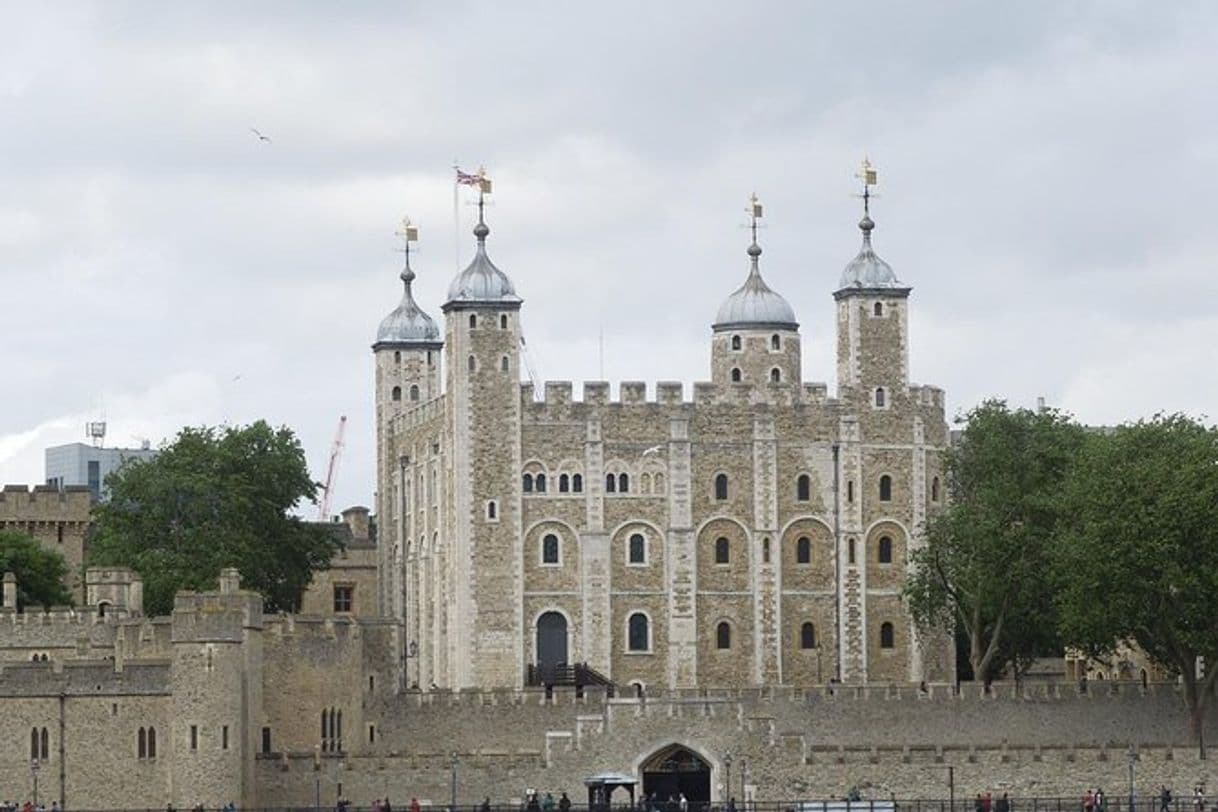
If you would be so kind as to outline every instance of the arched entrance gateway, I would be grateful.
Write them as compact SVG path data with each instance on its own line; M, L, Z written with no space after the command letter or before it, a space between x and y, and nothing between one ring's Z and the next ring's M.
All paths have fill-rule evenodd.
M557 611L544 612L538 619L536 627L536 643L537 665L543 674L553 674L555 667L568 663L568 630L566 617Z
M704 808L711 802L711 769L708 763L688 748L674 744L661 749L641 764L643 798L653 797L659 808L664 809L663 804L671 798L676 799L683 793L687 799L691 810Z

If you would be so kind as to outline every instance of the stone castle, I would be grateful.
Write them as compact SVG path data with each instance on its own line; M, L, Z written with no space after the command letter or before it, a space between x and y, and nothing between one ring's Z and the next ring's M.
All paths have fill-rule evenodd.
M762 279L755 226L744 284L724 301L711 328L711 381L695 384L691 402L678 383L658 383L649 401L644 383L622 382L616 402L604 382L585 383L581 402L569 382L546 383L543 399L521 381L521 299L509 277L487 255L488 225L479 217L475 259L449 286L443 332L413 299L408 255L402 302L380 325L375 345L381 613L400 622L411 650L409 684L450 688L519 687L562 664L583 663L619 685L672 688L948 680L955 666L947 638L920 639L900 598L911 550L927 515L942 506L941 453L947 442L943 391L909 383L910 290L872 249L873 220L864 214L861 249L845 268L836 291L838 394L802 379L801 340L794 309Z
M378 523L359 507L344 512L345 550L308 590L299 615L264 615L262 601L227 570L212 593L180 593L168 618L144 615L140 578L122 569L81 569L87 550L88 493L7 487L0 496L0 526L25 530L70 557L79 607L17 610L15 578L6 576L0 596L0 701L9 734L0 738L0 799L57 801L76 809L308 806L390 797L394 803L517 803L529 786L583 800L583 779L597 772L619 773L662 797L681 790L694 802L776 801L839 797L854 785L870 798L942 798L990 789L1020 795L1076 797L1080 786L1123 787L1132 758L1141 797L1167 782L1179 792L1217 776L1195 748L1177 685L1140 680L955 687L948 641L917 636L899 599L908 559L922 520L942 505L943 394L908 382L909 290L872 250L872 219L863 217L863 246L837 286L838 391L801 381L799 329L792 308L763 281L755 238L744 285L723 303L712 329L712 376L685 400L680 384L622 384L614 402L605 383L585 384L577 402L568 383L547 384L543 403L519 379L521 298L486 253L488 227L479 217L476 258L449 288L444 337L412 299L409 260L402 303L382 323L375 346L378 441ZM567 685L564 675L577 662L607 685Z

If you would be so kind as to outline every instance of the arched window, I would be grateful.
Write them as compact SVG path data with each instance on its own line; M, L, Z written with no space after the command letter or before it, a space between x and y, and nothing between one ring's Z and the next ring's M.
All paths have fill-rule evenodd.
M770 370L770 383L781 383L781 369L775 367Z
M881 387L880 387L875 390L875 406L878 408L884 408L886 404L885 390Z
M770 550L770 541L769 537L764 537L762 547L762 557L763 563L769 564L771 555Z
M500 329L508 329L508 318L506 314L501 314L499 319L500 325Z
M880 646L884 649L890 649L894 648L894 628L892 623L888 622L883 622L880 628Z
M428 349L426 358L427 360L427 366L430 367L434 366L434 360L432 351Z
M401 363L401 351L394 351L394 363Z
M628 650L634 652L645 652L650 650L649 620L645 614L636 612L630 615L628 622Z
M856 564L856 546L854 537L853 538L848 539L848 564Z
M572 477L572 488L573 492L580 493L583 491L583 482L581 474L574 474Z
M413 402L417 402L420 397L420 391L418 385L411 385L410 390L410 400Z
M616 477L613 473L606 474L605 489L607 493L616 493Z
M716 632L716 647L721 650L731 649L731 625L726 621L722 621L717 625Z
M715 476L714 485L714 491L715 499L721 501L727 500L728 496L728 478L726 474L721 473Z
M652 489L652 479L649 473L644 472L639 479L639 492L642 494L650 494Z
M547 486L546 475L543 473L538 473L535 478L535 488L538 493L546 493Z
M618 493L629 493L629 475L626 473L620 473L618 476Z
M809 537L802 536L797 539L796 546L796 562L799 564L811 564L811 543Z
M771 336L771 349L776 351L781 349L781 340L779 335L775 334Z
M797 501L806 502L810 500L810 476L803 474L797 478Z
M939 502L939 479L937 476L932 478L931 489L931 498L932 502Z
M664 493L664 475L661 473L656 473L654 477L654 492L658 495Z
M149 727L147 730L147 758L157 758L157 749L156 732L154 727Z
M731 349L736 351L741 350L742 346L742 341L740 335L733 335L731 338Z
M510 371L510 362L508 356L505 355L501 357L501 371L506 373Z
M559 476L558 484L560 493L567 493L570 489L570 476L564 473Z
M875 316L879 317L883 315L883 305L879 302L874 303L874 308L873 312Z
M646 564L646 542L645 538L642 534L636 533L629 536L629 557L628 559L630 564Z
M137 740L137 748L138 758L142 759L147 758L147 745L145 728L141 727L138 729Z
M49 759L49 733L47 727L42 727L40 731L41 759L44 761Z
M471 354L467 359L467 368L470 373L475 372L477 363L475 356Z
M34 727L31 731L30 748L30 761L39 759L39 743L38 728Z
M854 484L852 480L847 480L847 502L852 503L854 502Z
M559 540L557 536L553 534L548 534L544 536L542 543L542 563L545 564L555 565L560 563L560 553Z
M801 625L800 632L800 647L803 649L816 649L816 637L814 624L810 622L806 622Z
M392 401L396 402L400 402L402 397L402 391L400 386L394 386L391 391L391 397Z
M522 477L522 488L524 493L531 493L534 489L534 480L531 474L525 473Z
M471 313L469 316L469 326L471 330L477 327L477 318L476 314Z
M730 378L732 382L741 382L742 378L741 371L739 368L732 368L730 374Z
M884 536L879 539L878 546L878 562L882 564L888 564L892 563L892 540L889 536Z
M890 476L886 475L881 475L879 482L879 500L884 502L891 501L892 495L892 481Z
M730 561L730 541L725 537L718 537L715 542L715 564L728 564Z
M493 500L487 502L486 508L487 520L497 520L497 503Z

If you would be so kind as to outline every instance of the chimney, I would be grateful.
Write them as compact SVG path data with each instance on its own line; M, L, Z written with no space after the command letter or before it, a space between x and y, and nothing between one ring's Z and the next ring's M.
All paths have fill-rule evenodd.
M229 567L221 570L219 578L219 585L220 593L225 595L234 594L240 590L240 575L238 569Z
M1037 397L1037 413L1043 413L1046 409L1046 405L1044 396Z
M17 580L15 575L11 572L5 572L3 576L2 595L0 595L0 605L16 611L17 607Z
M360 541L366 541L369 537L369 509L362 506L355 506L342 511L342 517L350 529L353 539Z

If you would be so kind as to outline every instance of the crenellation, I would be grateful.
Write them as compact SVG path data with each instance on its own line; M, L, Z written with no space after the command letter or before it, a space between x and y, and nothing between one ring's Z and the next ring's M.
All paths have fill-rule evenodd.
M646 383L635 381L624 381L619 384L619 393L620 403L630 405L647 403L647 388Z
M605 381L585 381L583 384L583 399L584 404L601 406L610 404L610 384Z

